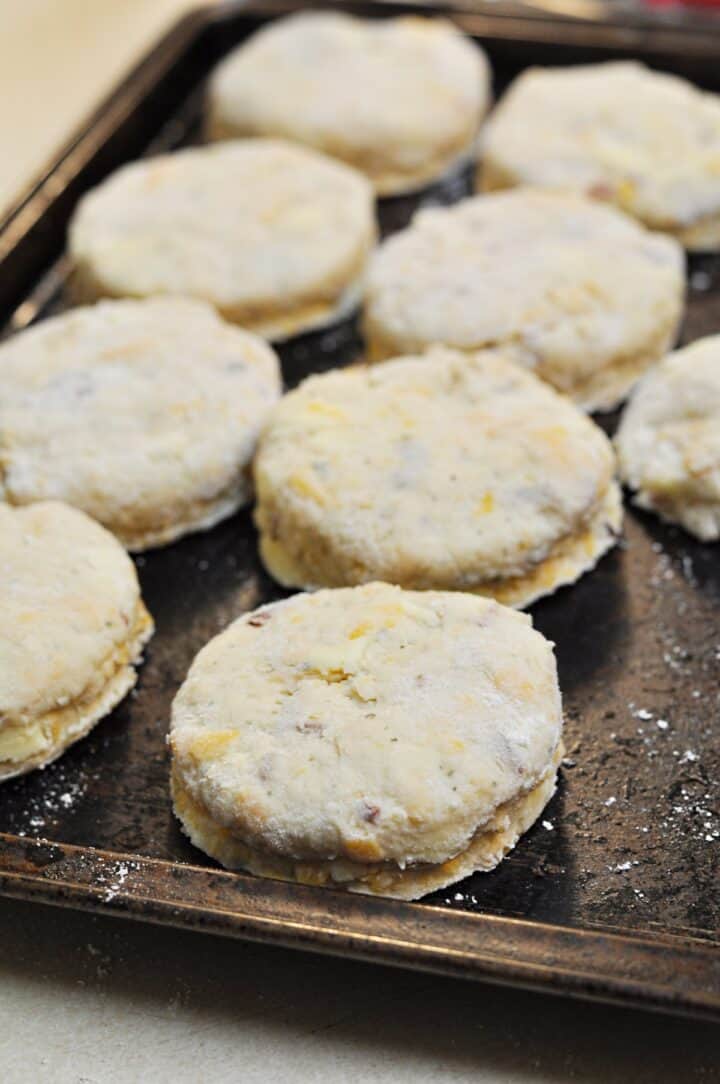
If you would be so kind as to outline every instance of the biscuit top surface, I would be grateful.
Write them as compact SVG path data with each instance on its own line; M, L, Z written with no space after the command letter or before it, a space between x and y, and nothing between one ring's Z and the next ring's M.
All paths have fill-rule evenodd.
M0 346L0 498L16 504L41 499L64 499L106 522L128 522L155 508L171 514L177 501L210 497L230 484L249 460L264 416L280 393L279 367L274 353L263 341L220 320L209 306L191 300L109 301L43 321Z
M446 21L412 17L382 20L365 20L338 13L303 13L272 23L235 51L219 68L211 83L211 102L236 126L304 140L327 149L363 150L403 158L407 167L422 163L428 142L445 140L451 148L459 134L477 129L489 97L489 68L483 52Z
M138 296L161 293L187 294L209 300L221 307L286 305L324 287L338 276L356 274L359 253L373 241L375 229L372 191L365 177L344 165L306 148L273 140L244 140L179 151L124 166L82 200L70 227L70 253L77 263L89 265L108 293Z
M720 503L720 335L705 338L669 355L643 378L633 395L623 416L616 440L623 474L634 488L648 488L657 496Z
M420 211L409 228L385 241L370 262L366 295L366 317L370 333L397 343L406 352L437 342L466 349L499 346L524 365L545 364L555 385L567 391L615 357L642 352L668 321L668 312L678 307L683 288L684 258L680 245L666 236L653 234L616 210L580 197L519 189L497 194L472 198L450 208Z
M378 583L356 588L299 595L242 617L202 649L174 703L171 742L184 785L220 825L229 826L244 842L300 859L346 857L358 861L441 861L460 850L501 803L532 787L549 767L561 733L561 707L552 645L531 627L530 619L491 601L467 595L408 591Z
M612 447L602 431L570 402L529 373L491 350L470 356L436 347L423 357L408 358L311 377L280 403L264 431L255 465L256 485L261 503L267 496L298 507L317 533L355 555L360 565L370 557L374 575L393 582L422 581L424 570L435 584L453 581L465 569L467 586L522 572L541 561L559 540L578 531L604 497L615 469Z
M50 710L61 708L79 697L107 663L109 678L117 665L116 653L127 645L133 631L140 596L135 567L118 542L106 530L80 512L59 503L46 502L15 510L0 502L0 729L5 724L29 721Z
M521 75L503 99L484 133L484 149L490 159L526 183L590 191L614 200L629 211L658 228L687 225L720 212L720 97L701 91L677 76L652 71L637 62L621 62L550 70L532 68Z

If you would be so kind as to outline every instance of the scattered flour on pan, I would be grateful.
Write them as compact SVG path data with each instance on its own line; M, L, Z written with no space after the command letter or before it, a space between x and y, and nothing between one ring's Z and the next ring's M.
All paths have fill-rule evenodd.
M30 797L27 808L29 815L25 823L33 833L46 828L56 820L58 814L66 814L72 811L82 800L86 794L89 781L87 777L67 779L62 765L57 764L52 766L52 773L45 772L43 779L45 785L41 796ZM21 826L17 831L17 835L25 837L28 833L26 827Z
M138 872L141 868L140 863L131 861L118 861L112 865L110 869L97 875L97 880L103 888L102 896L103 902L110 902L124 889L131 873Z

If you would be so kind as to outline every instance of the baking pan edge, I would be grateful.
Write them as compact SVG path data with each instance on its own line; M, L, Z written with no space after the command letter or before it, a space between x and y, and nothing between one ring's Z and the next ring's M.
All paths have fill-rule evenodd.
M553 993L720 1020L720 949L704 942L666 936L655 938L590 929L577 929L491 915L478 915L404 903L288 884L202 867L0 834L0 893L12 897L300 949Z

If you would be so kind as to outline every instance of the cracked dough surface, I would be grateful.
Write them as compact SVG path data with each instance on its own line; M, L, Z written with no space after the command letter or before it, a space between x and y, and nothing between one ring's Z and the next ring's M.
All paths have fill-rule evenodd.
M154 631L152 621L143 604L134 565L114 537L81 512L60 503L44 501L19 510L0 504L0 769L0 779L6 779L51 762L113 708L134 684L143 647Z
M276 876L410 898L495 864L536 817L552 793L561 743L562 713L552 645L533 629L529 618L489 600L465 594L412 592L377 583L361 587L299 595L243 616L201 650L175 700L171 728L175 808L190 837L220 861Z
M661 357L675 339L684 304L684 256L676 240L649 232L617 210L581 197L533 190L517 190L469 199L449 208L420 211L409 227L382 244L371 261L366 284L364 326L371 361L421 351L436 342L466 351L496 347L571 397L586 410L609 409L620 402L642 371Z
M100 297L184 295L208 301L228 320L269 339L280 340L333 322L355 306L366 261L376 237L373 191L363 175L345 165L309 149L276 140L247 139L179 151L123 166L81 200L69 229L69 249L73 267L73 291L80 300L92 301Z
M568 400L494 351L468 355L436 347L425 356L336 371L310 378L278 404L263 433L254 466L261 555L268 570L284 585L307 588L350 585L380 579L408 588L477 591L519 607L576 579L615 543L622 515L612 447L603 432Z
M113 531L128 548L137 550L168 542L190 531L210 527L250 499L249 466L262 422L281 392L278 360L266 342L222 321L208 305L185 299L156 299L143 301L113 301L63 314L24 331L0 347L0 500L16 505L47 499L62 500L82 509Z
M484 190L530 185L575 190L612 202L651 228L670 232L689 249L720 249L720 96L703 92L678 76L652 71L640 63L622 62L554 69L529 69L516 80L497 108L483 134L483 155L479 179Z
M417 189L440 177L459 159L471 154L490 96L490 72L484 52L446 21L413 16L369 21L340 13L301 13L273 22L235 50L218 68L211 81L209 94L210 136L219 139L264 135L295 140L347 162L367 175L379 195L389 195Z
M634 392L622 417L616 440L622 479L636 492L635 501L639 506L655 511L664 519L678 523L702 541L716 541L720 536L720 334L702 339L669 355L642 380Z

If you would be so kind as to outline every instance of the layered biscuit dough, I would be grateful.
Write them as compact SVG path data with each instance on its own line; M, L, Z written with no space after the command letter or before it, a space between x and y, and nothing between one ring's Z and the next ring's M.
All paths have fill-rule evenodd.
M677 76L653 71L636 62L618 62L558 69L530 69L520 76L502 100L484 132L479 184L485 191L524 185L577 191L613 203L651 228L671 233L690 250L720 249L720 96L704 92Z
M194 844L225 865L268 876L411 900L477 871L492 869L538 816L554 792L562 744L562 712L552 645L533 629L529 618L489 600L465 594L408 591L378 583L355 588L300 595L241 617L200 652L173 704L171 736L175 812Z
M155 295L186 295L210 302L226 319L273 341L329 324L350 312L358 304L360 280L376 236L373 191L363 175L312 150L275 140L254 139L189 149L126 165L82 199L70 225L69 248L73 268L72 289L78 300L90 301L102 297L145 297Z
M256 136L279 137L305 144L348 163L366 175L380 196L413 191L440 177L461 160L471 157L490 96L490 70L483 51L446 21L413 16L370 21L335 12L307 12L286 17L260 30L222 63L211 80L209 95L209 132L216 139Z
M0 504L0 568L3 577L0 592L0 781L48 764L74 742L83 736L125 696L136 682L135 668L154 627L142 601L134 565L109 532L80 512L57 502L43 502L19 510Z
M622 515L611 444L600 429L575 406L532 375L493 351L468 356L438 347L422 357L399 359L375 366L342 370L310 378L280 402L263 432L254 466L261 557L270 573L285 586L309 588L343 586L382 580L411 589L459 590L488 595L508 605L524 606L589 571L617 539Z
M668 521L678 523L702 541L716 541L720 536L720 334L700 340L669 355L639 383L623 415L616 439L622 479L636 492L635 501L639 506L654 511Z
M436 342L467 352L495 346L589 410L608 410L619 403L642 372L665 353L676 337L684 302L684 260L681 248L672 238L650 233L617 210L577 196L530 190L517 191L469 199L449 208L421 211L408 228L386 241L372 258L366 283L364 326L371 361L422 351Z
M80 508L109 528L131 550L164 544L190 531L207 528L233 513L250 498L249 466L261 425L280 394L279 362L263 340L223 322L208 305L186 299L105 302L48 319L0 346L0 500L17 506L45 499L61 500Z

